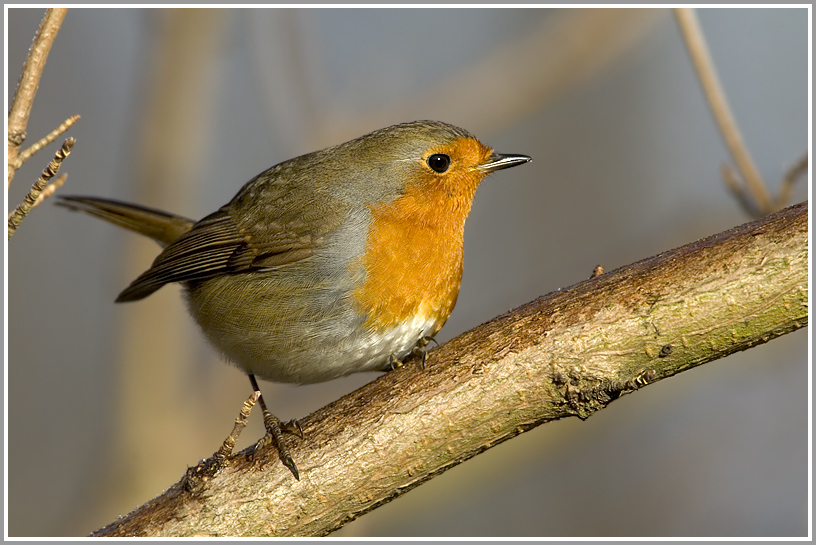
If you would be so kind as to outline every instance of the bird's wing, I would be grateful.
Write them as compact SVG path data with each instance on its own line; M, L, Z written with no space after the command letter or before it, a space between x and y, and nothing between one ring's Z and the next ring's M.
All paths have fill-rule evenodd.
M322 237L315 237L308 227L289 223L257 221L242 228L226 206L197 222L190 230L168 245L156 259L150 268L135 280L118 296L117 302L135 301L146 297L167 283L202 280L225 274L236 274L264 268L276 267L308 258L322 241Z

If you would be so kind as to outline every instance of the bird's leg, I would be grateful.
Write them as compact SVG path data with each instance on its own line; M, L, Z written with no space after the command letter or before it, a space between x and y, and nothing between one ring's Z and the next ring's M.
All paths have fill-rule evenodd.
M403 366L403 362L393 354L391 354L389 358L389 363L392 371L398 368Z
M418 357L420 360L420 366L424 371L427 353L426 346L432 342L439 346L438 342L431 336L422 336L411 350L411 355ZM390 367L392 371L403 366L405 363L393 354L389 358Z
M295 478L299 480L299 474L298 469L295 463L283 441L283 432L293 433L298 432L301 438L304 436L299 422L295 420L283 423L267 409L263 396L260 394L259 401L263 414L264 425L267 433L256 445L256 450L264 443L271 442L278 452L280 460L291 471ZM253 374L248 374L250 381L255 392L260 392L257 382Z
M421 369L425 370L425 365L426 361L427 353L426 347L432 342L438 346L440 344L431 336L422 336L418 341L412 350L412 354L420 357L420 363Z

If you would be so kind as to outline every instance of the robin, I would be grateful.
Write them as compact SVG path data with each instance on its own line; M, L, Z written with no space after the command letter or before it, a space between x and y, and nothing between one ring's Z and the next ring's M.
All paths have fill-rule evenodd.
M60 203L153 238L164 248L149 268L118 295L117 303L141 300L170 282L182 283L190 312L211 344L229 361L247 373L255 392L260 390L255 379L302 384L326 381L357 372L387 370L415 351L421 352L448 319L456 302L462 274L464 226L477 186L487 174L531 161L529 156L498 154L461 128L437 121L416 121L384 128L345 143L279 163L247 182L229 203L197 222L157 210L113 200L83 197L63 197ZM267 435L277 448L281 460L298 479L298 470L282 440L282 431L295 432L297 422L283 423L271 414L260 397Z

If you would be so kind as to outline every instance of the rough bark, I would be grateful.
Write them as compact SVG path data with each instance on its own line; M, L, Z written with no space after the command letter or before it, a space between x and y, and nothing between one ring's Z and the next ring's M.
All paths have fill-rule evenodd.
M290 449L301 471L301 481L295 481L273 451L260 450L253 461L248 450L231 457L223 470L210 479L196 467L160 496L93 534L100 536L217 536L324 535L479 453L542 423L570 416L586 418L615 399L654 382L808 325L808 204L802 203L761 219L546 295L468 332L429 353L425 370L411 362L302 419L306 440L289 437Z

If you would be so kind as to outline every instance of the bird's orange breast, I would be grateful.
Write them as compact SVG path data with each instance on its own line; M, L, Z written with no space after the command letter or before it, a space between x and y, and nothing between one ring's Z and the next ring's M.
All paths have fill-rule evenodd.
M406 185L404 194L392 202L369 205L372 217L365 253L353 266L363 266L366 280L352 295L357 308L366 318L366 326L372 330L380 330L417 318L436 321L435 331L426 331L424 335L433 335L441 328L455 305L462 277L463 242L464 226L477 187L484 174L469 168L453 169L443 177L427 172ZM448 153L459 164L476 164L493 151L474 139L459 138L453 145L432 149L427 153Z

